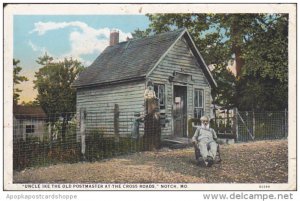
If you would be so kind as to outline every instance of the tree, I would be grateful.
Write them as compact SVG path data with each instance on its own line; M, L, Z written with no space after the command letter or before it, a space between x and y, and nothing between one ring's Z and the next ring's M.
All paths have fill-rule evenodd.
M76 60L70 59L64 59L64 61L54 62L52 57L51 57L46 54L43 56L38 58L37 63L43 66L35 74L36 81L34 80L35 89L38 91L37 100L49 118L52 123L61 117L63 122L62 127L62 140L65 141L65 129L69 118L72 112L76 111L76 93L75 89L71 86L73 82L76 78L79 73L83 70L82 64Z
M14 83L13 92L13 103L17 105L20 98L20 94L18 94L22 92L22 90L16 87L17 84L21 84L23 82L28 81L28 78L24 76L19 75L22 69L23 68L19 66L20 60L14 59L13 60L13 85Z
M132 33L132 37L135 39L139 38L143 38L149 36L151 34L151 30L152 29L148 28L144 31L139 29L137 29Z
M30 101L28 102L22 101L21 105L26 106L39 106L39 102L36 100L32 101Z
M264 21L263 26L258 26L256 30L255 37L249 42L245 48L243 57L245 61L243 77L238 86L238 94L241 98L238 103L239 107L250 108L254 110L273 110L284 109L288 107L288 30L288 15L284 14L267 16L269 19Z

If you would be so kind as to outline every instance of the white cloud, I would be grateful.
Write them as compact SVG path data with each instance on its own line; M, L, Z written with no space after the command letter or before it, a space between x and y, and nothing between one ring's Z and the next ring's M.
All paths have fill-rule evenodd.
M44 53L48 51L47 50L45 47L40 47L36 45L30 40L29 39L28 44L32 49L33 51L38 52Z
M32 33L36 32L39 34L37 35L42 35L51 30L53 30L62 29L70 26L79 27L83 29L87 27L88 26L84 23L77 21L73 21L75 22L40 22L34 23L35 28L31 31L28 33Z
M99 54L108 46L109 42L110 29L106 27L104 28L96 29L87 25L88 24L78 21L71 22L38 22L34 24L35 28L29 33L36 33L41 36L50 31L67 28L68 27L72 27L77 28L69 32L69 40L71 49L66 53L60 56L62 58L67 57L71 57L77 59L86 63L92 63L89 61L85 61L82 59L82 55ZM127 37L132 37L130 33L126 33L120 30L119 29L119 34L120 42L125 41ZM31 47L34 49L34 46Z
M32 49L34 51L38 51L38 47L34 44L33 44L31 40L27 42L29 43L28 44Z

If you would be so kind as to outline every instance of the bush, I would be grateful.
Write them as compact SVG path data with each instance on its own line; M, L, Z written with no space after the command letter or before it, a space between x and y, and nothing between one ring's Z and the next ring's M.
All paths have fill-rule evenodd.
M86 159L90 161L93 161L101 159L113 157L113 156L125 154L135 152L142 150L142 145L143 147L142 141L141 139L137 140L135 140L129 137L120 137L119 142L115 141L115 137L107 137L102 129L96 129L89 132L87 137L86 140Z

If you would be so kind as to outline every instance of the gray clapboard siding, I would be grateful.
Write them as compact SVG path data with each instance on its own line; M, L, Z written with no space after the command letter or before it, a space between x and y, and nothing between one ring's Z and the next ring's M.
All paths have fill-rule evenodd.
M195 84L198 84L202 86L204 85L208 86L208 82L200 68L194 56L189 48L183 41L185 39L181 39L175 45L168 53L164 59L163 59L159 65L153 72L150 76L153 77L158 77L162 74L167 80L167 77L172 75L173 71L181 71L182 67L185 71L185 73L191 73L196 82Z
M210 94L211 90L207 80L198 63L195 58L190 49L184 41L184 39L182 39L177 41L177 42L160 63L149 76L154 83L164 84L166 91L166 114L168 118L172 118L173 93L173 89L172 84L168 80L169 76L172 76L174 71L179 72L184 71L184 73L192 75L192 81L187 84L187 117L193 117L194 105L194 88L204 89L205 93L204 102L204 110L206 115L210 115L210 105L211 103L210 98ZM172 135L172 122L170 122L162 130L162 135Z
M143 99L142 99L138 101L133 101L130 103L134 105L125 105L125 102L130 101L130 99L125 99L125 98L123 99L117 99L109 105L108 106L110 108L112 104L119 104L120 108L122 106L123 111L121 112L125 112L125 110L135 110L133 109L137 110L137 109L140 104L141 108L142 106L141 102L143 102ZM79 101L77 102L83 106L81 106L79 107L85 106L92 109L89 109L89 112L97 112L99 107L107 107L106 105L97 104L97 102L102 101L99 99L95 99L93 104L92 101L93 101L92 99L90 100ZM108 101L107 98L106 100L102 100L104 101ZM136 107L133 106L136 105ZM123 100L123 104L122 102Z
M119 116L120 135L129 135L131 131L132 127L132 123L134 119L134 112L143 112L144 97L143 99L145 87L145 81L140 81L142 82L126 83L117 85L113 85L106 87L79 89L77 95L77 111L80 111L81 107L85 109L87 113L87 128L92 129L101 128L105 130L108 134L113 135L114 121L114 111L113 109L115 104L119 105L120 118Z

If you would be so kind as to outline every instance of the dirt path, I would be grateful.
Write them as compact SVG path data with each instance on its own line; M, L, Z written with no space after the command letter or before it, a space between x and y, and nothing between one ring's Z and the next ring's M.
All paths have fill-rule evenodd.
M183 183L187 182L192 183L284 183L288 182L288 146L286 140L278 140L276 141L263 141L230 145L221 145L222 164L216 164L210 168L200 167L196 165L194 158L194 152L192 148L176 150L169 150L165 149L155 152L143 152L125 156L121 156L113 159L91 163L61 164L52 166L28 169L20 172L14 172L14 183L84 183L86 182L91 183L95 182L100 183L129 183L133 182L138 183L158 183L162 182L169 183Z

